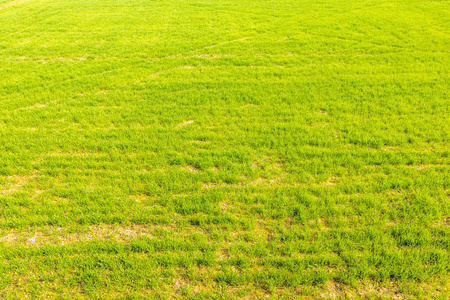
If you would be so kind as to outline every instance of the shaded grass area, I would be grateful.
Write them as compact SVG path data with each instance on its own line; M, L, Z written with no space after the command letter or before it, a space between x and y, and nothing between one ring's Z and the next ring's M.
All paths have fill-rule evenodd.
M81 1L16 0L0 2L0 201L1 296L5 298L58 298L243 298L337 298L444 298L449 294L450 198L449 102L448 1L234 1Z

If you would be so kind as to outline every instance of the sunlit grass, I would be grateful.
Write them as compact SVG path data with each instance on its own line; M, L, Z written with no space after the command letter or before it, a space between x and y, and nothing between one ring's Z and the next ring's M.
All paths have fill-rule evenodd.
M0 295L4 298L197 298L349 298L362 297L395 298L446 298L450 291L450 182L449 35L448 1L354 1L332 0L222 1L194 0L166 1L0 0Z

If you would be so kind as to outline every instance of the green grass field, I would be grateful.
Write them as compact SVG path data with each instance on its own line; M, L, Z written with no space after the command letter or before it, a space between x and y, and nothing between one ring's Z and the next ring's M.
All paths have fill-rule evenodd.
M126 0L0 0L0 299L66 299L240 299L283 298L290 299L449 299L450 289L450 1L446 0Z

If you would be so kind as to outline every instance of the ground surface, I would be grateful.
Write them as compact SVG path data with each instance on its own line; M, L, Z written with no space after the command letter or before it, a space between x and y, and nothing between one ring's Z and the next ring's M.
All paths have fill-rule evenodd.
M439 298L446 299L450 293L450 118L449 97L450 1L413 0L270 0L266 1L232 0L0 0L0 298L171 298L266 298Z

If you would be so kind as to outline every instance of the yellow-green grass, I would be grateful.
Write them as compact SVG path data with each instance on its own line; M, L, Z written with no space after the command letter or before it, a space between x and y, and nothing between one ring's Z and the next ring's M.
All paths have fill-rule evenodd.
M89 0L0 0L0 298L71 298L108 299L177 298L208 299L299 298L446 299L450 293L450 104L449 97L450 1L408 0L251 0Z

